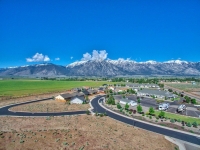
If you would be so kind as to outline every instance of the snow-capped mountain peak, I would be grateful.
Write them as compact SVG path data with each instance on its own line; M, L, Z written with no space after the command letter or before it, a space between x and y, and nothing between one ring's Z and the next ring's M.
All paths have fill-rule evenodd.
M85 63L89 61L81 60L83 61L76 61L66 66L67 67L74 67Z

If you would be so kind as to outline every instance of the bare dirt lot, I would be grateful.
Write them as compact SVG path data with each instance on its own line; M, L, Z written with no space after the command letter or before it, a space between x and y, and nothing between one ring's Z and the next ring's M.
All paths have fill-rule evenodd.
M35 102L30 104L26 104L14 107L13 107L9 110L14 111L18 112L17 111L34 112L56 112L77 111L86 110L91 107L90 106L89 104L69 104L64 102L60 102L56 100L46 100L48 101Z
M7 150L22 149L46 149L50 150L61 149L96 149L94 150L103 149L122 149L126 150L130 149L143 150L150 150L148 149L157 150L174 150L175 145L166 140L165 140L164 136L127 125L109 118L110 117L100 117L84 115L75 116L53 117L50 118L42 117L35 118L31 117L30 118L2 117L0 119L0 150L9 149Z
M51 93L49 94L43 94L35 96L25 96L23 97L10 99L0 100L0 107L3 106L8 105L13 103L17 103L29 101L34 100L38 100L46 98L50 98L54 96L54 97L60 94L61 93ZM65 91L68 92L70 91Z

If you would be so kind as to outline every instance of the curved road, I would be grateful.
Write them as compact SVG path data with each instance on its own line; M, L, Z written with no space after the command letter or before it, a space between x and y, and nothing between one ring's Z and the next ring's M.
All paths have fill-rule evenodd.
M39 100L33 101L25 102L17 104L13 104L8 106L1 107L0 110L0 116L3 116L1 115L6 116L4 115L9 116L38 116L36 117L41 116L55 116L70 115L80 114L84 114L87 112L85 111L68 112L56 112L46 113L48 112L44 113L46 112L42 113L37 113L21 112L17 112L9 111L10 108L13 107L25 104L29 104L35 102L39 102L49 100L53 98L48 98L46 99Z
M101 96L94 98L91 102L91 103L94 109L92 110L95 112L103 113L106 112L108 116L119 121L132 125L134 124L134 126L148 130L154 132L164 135L179 139L185 141L199 145L200 145L200 138L190 135L174 131L167 129L162 128L148 124L142 122L134 121L132 120L134 119L129 119L116 114L112 112L106 110L102 107L100 106L98 102L101 97L102 99L102 96ZM37 113L19 112L12 112L8 110L10 108L15 106L37 102L42 101L49 100L52 98L48 98L48 99L39 100L21 103L17 104L13 104L8 106L1 107L0 110L0 117L1 115L20 116L53 116L70 115L81 114L85 114L86 111L67 112L49 113Z

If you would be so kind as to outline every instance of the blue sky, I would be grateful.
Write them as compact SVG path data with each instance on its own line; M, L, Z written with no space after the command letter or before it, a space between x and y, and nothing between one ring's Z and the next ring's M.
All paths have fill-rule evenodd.
M83 0L30 0L0 0L0 67L4 67L26 65L40 63L44 61L62 65L66 65L77 60L81 60L83 56L87 52L91 54L94 50L106 50L107 58L112 59L125 58L129 58L136 61L146 61L148 60L163 61L174 59L178 59L190 61L200 61L200 0L160 0L152 1L146 0L142 1L138 0Z

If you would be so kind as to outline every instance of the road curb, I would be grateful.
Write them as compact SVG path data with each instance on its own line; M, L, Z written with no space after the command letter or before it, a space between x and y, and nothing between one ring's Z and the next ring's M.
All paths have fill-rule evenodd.
M165 139L171 142L172 143L173 143L179 147L179 150L186 150L186 149L183 143L182 143L178 141L173 138L166 136L165 135Z

